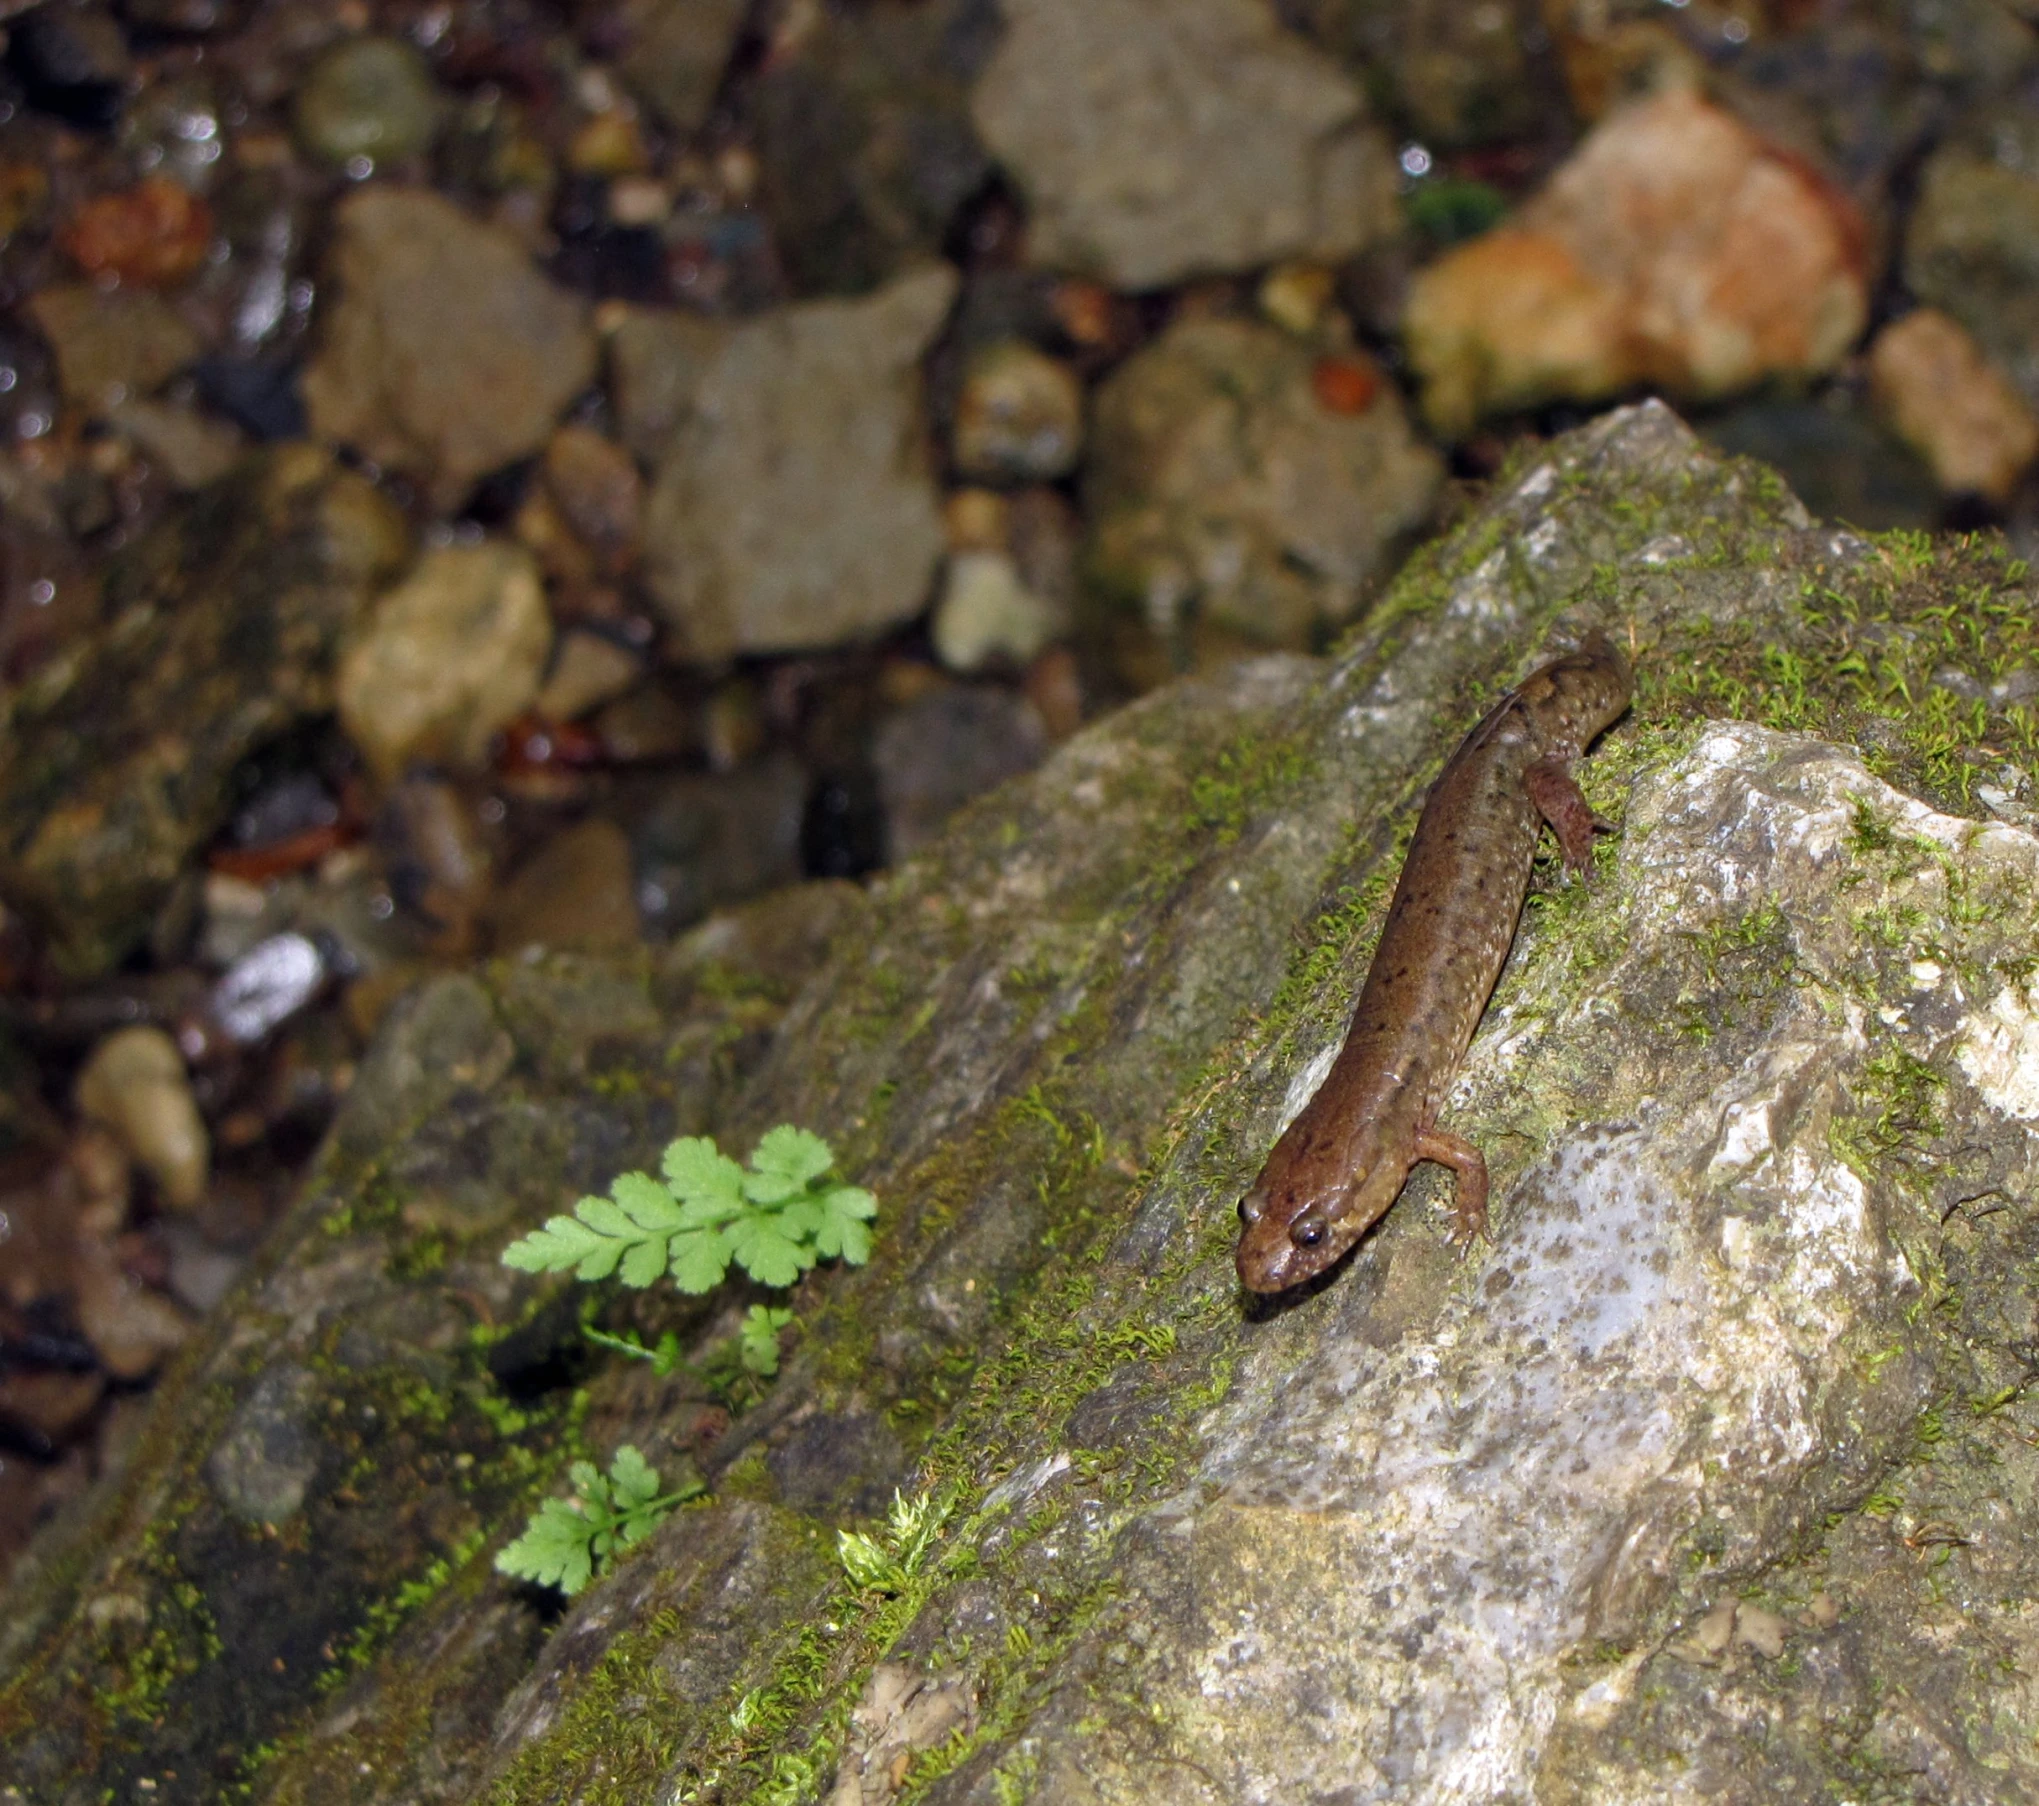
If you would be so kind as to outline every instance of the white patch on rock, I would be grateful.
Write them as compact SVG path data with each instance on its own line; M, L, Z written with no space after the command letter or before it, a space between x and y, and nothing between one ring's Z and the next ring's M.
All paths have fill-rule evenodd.
M2039 1019L2020 990L2008 986L1966 1022L1956 1055L1960 1067L1991 1107L2001 1113L2022 1119L2039 1119Z

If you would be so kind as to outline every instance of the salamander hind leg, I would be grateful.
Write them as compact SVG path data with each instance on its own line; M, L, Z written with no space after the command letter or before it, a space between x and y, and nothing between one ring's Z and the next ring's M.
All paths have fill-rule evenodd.
M1457 1176L1457 1198L1453 1237L1463 1254L1475 1237L1486 1235L1489 1180L1483 1156L1474 1144L1433 1126L1418 1133L1414 1145L1415 1156L1449 1166Z
M1527 766L1523 773L1523 787L1533 804L1555 832L1567 871L1582 872L1590 864L1594 832L1611 826L1596 816L1570 773L1568 759L1554 755Z

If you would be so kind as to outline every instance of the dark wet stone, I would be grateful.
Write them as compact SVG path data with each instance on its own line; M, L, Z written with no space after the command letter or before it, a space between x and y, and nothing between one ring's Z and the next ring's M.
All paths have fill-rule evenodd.
M873 758L885 811L890 854L895 859L907 858L934 837L943 822L968 800L1037 764L1047 750L1046 732L1030 704L1001 687L954 685L934 689L888 717L877 732Z
M327 784L314 771L283 771L257 785L233 814L229 830L234 845L245 848L266 847L316 829L328 827L339 820L339 806Z
M8 62L20 78L31 104L74 125L101 128L114 122L134 66L121 28L108 13L89 5L64 4L60 2L36 8L9 25Z
M58 966L80 977L107 971L142 940L187 857L219 830L232 809L234 769L256 748L333 705L333 662L340 639L408 549L402 518L361 478L338 470L324 453L302 444L254 461L193 499L120 559L107 580L107 629L41 681L17 692L0 750L0 890L39 927Z
M876 286L909 262L940 248L951 219L988 178L992 166L968 118L967 88L996 39L996 16L988 0L937 0L916 7L861 9L828 15L793 55L763 75L751 100L765 202L788 274L798 289L811 293L859 292Z
M874 774L865 768L827 773L814 785L802 815L801 840L803 870L811 877L843 879L861 876L882 866L885 860L885 817Z
M647 796L633 822L631 833L639 911L648 935L665 937L697 921L718 906L738 901L802 877L799 830L808 779L795 757L782 752L742 771L714 778L687 776L667 779Z
M122 0L119 10L123 19L132 26L154 33L199 36L215 32L236 18L235 9L224 0Z
M1940 493L1929 466L1882 428L1866 410L1836 399L1760 400L1699 422L1699 430L1714 444L1731 453L1758 458L1776 466L1815 514L1870 530L1931 527L1939 515Z
M626 44L617 66L626 84L663 122L680 135L695 133L706 120L749 8L748 0L628 0L620 21Z
M263 442L303 437L306 430L306 410L298 388L298 367L292 363L218 356L201 359L192 370L202 401L256 439Z

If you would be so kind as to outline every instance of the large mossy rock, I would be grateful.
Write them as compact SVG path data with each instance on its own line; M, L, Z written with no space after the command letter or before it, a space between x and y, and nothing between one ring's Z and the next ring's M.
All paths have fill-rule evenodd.
M497 967L426 993L374 1054L303 1202L211 1344L188 1355L96 1516L45 1547L0 1636L0 1799L204 1801L834 1801L1572 1801L2036 1798L2032 1381L2039 867L2029 675L2039 662L2028 578L1996 542L1867 541L1815 525L1762 468L1717 459L1654 405L1609 416L1514 468L1329 661L1276 657L1159 693L1081 736L865 894L805 893L699 930L651 975L587 963ZM1485 700L1589 623L1634 645L1639 699L1584 771L1595 806L1622 823L1588 887L1541 884L1446 1119L1485 1148L1496 1180L1493 1243L1455 1259L1430 1170L1340 1270L1293 1299L1248 1301L1232 1276L1233 1203L1338 1039L1425 783ZM683 1127L739 1147L781 1119L821 1131L884 1202L872 1265L806 1281L786 1371L727 1428L684 1384L583 1356L574 1295L494 1265L507 1237ZM628 1442L712 1485L554 1622L488 1565L574 1448ZM947 1517L922 1555L859 1587L836 1556L840 1528L877 1534L894 1491ZM651 1293L608 1319L709 1340L733 1319Z

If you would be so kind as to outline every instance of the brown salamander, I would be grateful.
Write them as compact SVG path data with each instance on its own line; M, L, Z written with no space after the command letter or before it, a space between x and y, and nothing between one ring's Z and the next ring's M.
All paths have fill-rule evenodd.
M1551 823L1569 870L1588 864L1596 821L1569 770L1593 739L1628 707L1633 685L1629 664L1604 634L1593 633L1574 651L1537 669L1483 718L1447 762L1422 811L1348 1034L1329 1075L1273 1148L1256 1182L1239 1203L1238 1276L1253 1292L1280 1292L1327 1269L1391 1206L1415 1163L1427 1159L1452 1167L1459 1178L1455 1233L1463 1243L1484 1231L1489 1177L1475 1146L1438 1127L1435 1120L1506 959L1526 895L1541 821Z

